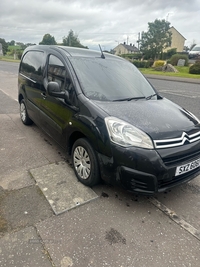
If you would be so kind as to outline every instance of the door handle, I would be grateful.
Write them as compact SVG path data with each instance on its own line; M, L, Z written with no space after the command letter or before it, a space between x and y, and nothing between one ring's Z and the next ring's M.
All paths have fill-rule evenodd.
M45 98L47 97L45 93L41 93L41 97L42 95L43 99L47 99Z

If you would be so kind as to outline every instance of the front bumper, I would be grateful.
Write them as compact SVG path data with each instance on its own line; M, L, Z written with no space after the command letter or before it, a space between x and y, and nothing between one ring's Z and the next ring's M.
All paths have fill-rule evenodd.
M151 150L136 148L125 148L114 145L112 145L112 157L108 157L99 154L99 159L102 178L110 183L117 183L129 191L149 195L165 191L173 187L189 181L197 176L200 172L200 167L178 176L175 176L176 167L200 158L200 142L169 149Z
M190 54L188 55L189 59L195 58L199 58L200 56L200 54L198 53L194 54Z

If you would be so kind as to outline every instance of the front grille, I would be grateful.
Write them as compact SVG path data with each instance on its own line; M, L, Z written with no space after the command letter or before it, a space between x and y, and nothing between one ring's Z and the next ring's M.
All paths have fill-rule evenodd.
M197 168L187 173L185 173L179 176L175 176L170 180L162 180L158 181L158 189L167 188L175 186L177 183L177 185L181 183L187 182L198 175L200 172L200 167Z
M159 140L154 140L154 144L156 149L171 148L184 145L184 144L193 143L200 140L200 131L198 131L198 132L190 134L183 132L181 137L169 139Z
M189 162L194 160L200 158L200 151L196 151L196 152L189 154L185 155L181 155L180 157L180 155L166 158L163 158L163 161L165 165L169 167L170 166L177 166L181 164L182 166L183 162Z

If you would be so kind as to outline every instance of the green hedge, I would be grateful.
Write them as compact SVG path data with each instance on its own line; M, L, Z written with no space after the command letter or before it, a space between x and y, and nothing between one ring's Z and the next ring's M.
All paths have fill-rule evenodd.
M196 62L196 63L192 65L189 69L189 73L192 74L200 74L200 62Z
M124 54L120 55L121 57L131 59L141 59L143 55L140 53L133 53L129 54Z
M152 66L153 62L151 61L133 61L133 64L138 68L148 68Z
M185 61L185 66L188 66L188 56L184 54L175 54L170 58L169 63L173 65L173 66L177 66L178 60L180 59L184 59Z

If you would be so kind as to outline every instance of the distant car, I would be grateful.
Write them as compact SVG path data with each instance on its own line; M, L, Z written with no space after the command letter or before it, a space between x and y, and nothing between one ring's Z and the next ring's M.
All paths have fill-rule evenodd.
M88 186L92 186L96 184L102 179L112 184L118 184L130 191L149 195L157 192L161 192L192 179L200 173L200 121L190 112L161 96L143 76L135 66L126 60L108 53L77 48L56 46L31 46L24 51L19 68L18 85L19 90L18 97L21 119L24 124L28 125L34 122L66 149L71 156L75 173L79 181Z
M198 58L199 57L200 59L200 45L195 45L195 47L192 47L194 48L190 51L189 52L189 56L188 54L189 58L189 59L196 58Z

